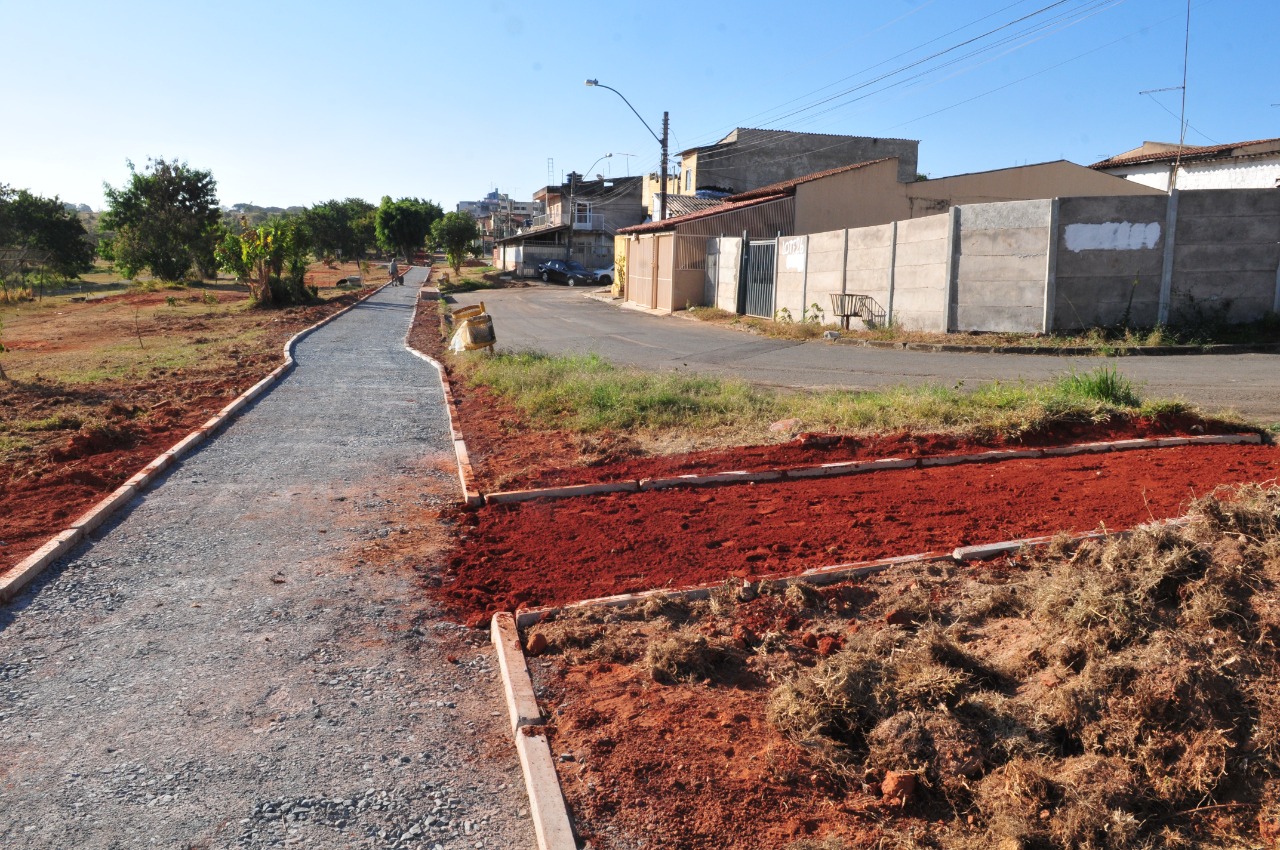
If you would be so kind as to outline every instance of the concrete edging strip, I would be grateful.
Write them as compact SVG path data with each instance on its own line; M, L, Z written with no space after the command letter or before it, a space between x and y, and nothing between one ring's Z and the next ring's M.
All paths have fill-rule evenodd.
M506 612L494 614L491 623L491 639L497 655L516 748L530 804L530 811L539 850L575 850L576 844L567 805L562 791L521 645L514 615Z
M443 364L412 346L409 340L413 327L412 321L404 340L404 348L413 355L425 361L436 369L443 389L451 434L457 462L459 479L465 504L470 507L477 507L485 503L485 499L473 485L475 477L463 435L459 427L459 418L447 374ZM415 300L415 305L420 304L421 300Z
M523 726L542 724L542 716L538 707L535 694L522 649L514 615L504 612L494 614L491 623L491 639L497 654L513 734Z
M539 726L526 726L517 731L515 738L516 747L530 801L530 810L539 850L576 850L576 844L568 811L558 779L548 740Z
M110 494L98 502L68 528L56 535L33 553L0 575L0 603L7 603L32 580L51 564L69 551L148 486L160 474L239 413L245 406L288 372L294 364L293 348L302 338L354 308L384 287L378 287L351 304L293 335L283 346L285 362L236 398L194 431L154 459Z
M739 471L692 474L661 478L616 481L476 494L477 503L512 503L538 499L561 499L615 492L652 491L687 486L712 486L840 476L880 471L957 465L969 463L991 463L1019 459L1030 459L1127 450L1164 448L1206 444L1262 444L1259 434L1226 434L1182 437L1144 438L1030 449L1006 449L959 455L936 455L913 458L885 458L863 461L843 461L812 466L783 468L753 472ZM450 415L456 441L462 438L453 424L454 414L451 408ZM424 355L415 351L420 356L436 364Z

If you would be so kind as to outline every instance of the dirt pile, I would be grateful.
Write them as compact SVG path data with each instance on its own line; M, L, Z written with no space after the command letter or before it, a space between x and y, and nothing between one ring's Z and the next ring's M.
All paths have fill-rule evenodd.
M532 627L548 645L534 672L551 696L554 746L575 760L559 763L567 793L596 847L624 847L628 836L661 830L679 847L794 847L1091 848L1254 846L1273 840L1280 808L1280 490L1247 487L1195 501L1186 528L1146 526L1125 537L1051 549L1022 559L955 572L936 564L825 588L743 591L741 582L728 582L708 603L662 601L619 611L583 611Z

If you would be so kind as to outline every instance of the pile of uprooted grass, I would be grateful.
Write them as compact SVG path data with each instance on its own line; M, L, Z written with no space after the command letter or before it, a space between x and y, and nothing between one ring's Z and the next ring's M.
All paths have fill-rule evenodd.
M907 615L915 624L848 633L844 648L776 688L770 698L770 721L809 753L810 760L841 782L866 783L893 771L915 774L921 807L950 811L962 828L940 831L925 843L946 848L1145 848L1258 845L1260 832L1273 833L1280 806L1280 489L1251 486L1194 502L1187 526L1147 526L1125 536L1032 554L1017 580L975 594L921 600Z
M1191 406L1179 401L1142 399L1136 386L1111 366L1084 373L1070 373L1043 384L997 381L968 388L933 385L895 387L870 391L783 392L749 385L745 382L684 373L660 373L615 367L596 355L568 356L523 353L454 358L452 365L469 384L486 386L520 410L534 428L563 428L582 433L616 430L644 431L684 429L705 435L719 428L740 437L745 432L768 435L768 424L792 417L809 430L836 429L849 433L914 431L944 433L983 439L1013 438L1070 423L1195 414Z

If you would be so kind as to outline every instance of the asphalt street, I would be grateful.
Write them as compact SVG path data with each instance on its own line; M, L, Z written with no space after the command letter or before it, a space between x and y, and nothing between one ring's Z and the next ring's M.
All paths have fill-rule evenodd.
M676 316L658 316L593 299L580 288L537 284L526 288L466 293L455 296L458 306L484 302L493 318L500 350L536 350L552 353L595 353L613 363L657 370L677 370L737 377L759 384L795 388L872 388L904 384L974 384L988 380L1041 382L1073 370L1088 371L1103 363L1114 364L1122 374L1141 385L1146 396L1184 398L1211 412L1232 409L1260 423L1280 423L1280 356L1269 354L1099 357L923 352L875 349L823 341L800 342L772 339Z

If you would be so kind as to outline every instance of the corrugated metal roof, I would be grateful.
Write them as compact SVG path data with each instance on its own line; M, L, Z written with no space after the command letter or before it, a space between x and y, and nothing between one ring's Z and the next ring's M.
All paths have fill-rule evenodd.
M1208 146L1184 146L1180 152L1176 150L1109 158L1093 164L1089 168L1100 169L1148 163L1172 162L1179 159L1183 161L1220 158L1225 159L1233 157L1254 155L1255 152L1239 150L1259 145L1280 143L1280 138L1267 139ZM1259 151L1258 153L1267 153L1272 151Z
M703 211L710 208L723 205L726 199L722 198L705 198L693 196L668 194L666 199L668 218L686 215Z

